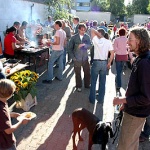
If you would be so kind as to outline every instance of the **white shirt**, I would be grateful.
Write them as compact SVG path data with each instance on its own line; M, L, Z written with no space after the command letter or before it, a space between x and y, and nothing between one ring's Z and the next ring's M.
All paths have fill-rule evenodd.
M94 58L93 59L107 60L108 56L108 52L113 50L113 46L110 40L104 38L100 38L100 39L96 36L94 36L92 40L94 47Z

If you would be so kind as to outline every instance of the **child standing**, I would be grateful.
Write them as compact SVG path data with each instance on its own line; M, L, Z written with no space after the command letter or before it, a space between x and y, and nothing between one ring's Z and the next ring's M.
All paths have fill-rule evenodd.
M12 125L11 121L11 117L17 118L17 117L21 115L18 113L9 113L9 110L7 102L8 99L11 98L16 88L14 82L8 79L1 79L0 82L0 121L0 150L16 150L16 140L13 133L21 124L27 124L29 120L30 119L27 119L21 118L16 124Z

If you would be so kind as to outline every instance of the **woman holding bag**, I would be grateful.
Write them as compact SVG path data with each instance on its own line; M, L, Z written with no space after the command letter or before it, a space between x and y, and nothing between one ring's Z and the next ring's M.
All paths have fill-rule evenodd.
M126 29L122 27L123 28L120 28L118 32L119 36L119 37L114 40L114 49L116 56L115 54L116 68L116 74L117 72L116 79L116 90L120 90L121 85L122 87L121 76L123 68L125 62L128 61L128 57L127 44Z

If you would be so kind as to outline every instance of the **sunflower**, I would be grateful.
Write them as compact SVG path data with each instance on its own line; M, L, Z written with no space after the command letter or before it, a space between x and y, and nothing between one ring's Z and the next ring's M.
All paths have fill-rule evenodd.
M35 72L28 70L23 70L25 71L21 71L13 74L10 78L13 82L14 80L14 82L16 86L16 91L14 95L14 99L17 101L22 99L26 99L25 98L29 92L32 96L33 97L37 96L36 95L36 88L35 88L38 77L38 76Z

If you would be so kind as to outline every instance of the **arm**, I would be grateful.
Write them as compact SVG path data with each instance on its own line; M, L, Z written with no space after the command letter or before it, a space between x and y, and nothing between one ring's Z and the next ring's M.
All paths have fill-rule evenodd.
M20 114L15 112L11 112L10 115L10 117L14 118L18 118L16 117L20 116Z
M69 42L69 47L68 45L69 49L68 47L70 54L71 58L74 60L76 60L74 53L74 37L71 37L70 41Z
M13 125L9 128L4 130L6 134L10 134L14 132L21 124L27 124L29 120L30 119L21 119L23 120L19 120L19 122Z
M110 53L110 57L109 61L107 65L107 68L110 69L111 64L114 58L114 50L109 51Z
M96 30L92 28L91 29L91 38L92 40L94 36L99 36L97 37L101 38L101 34Z

